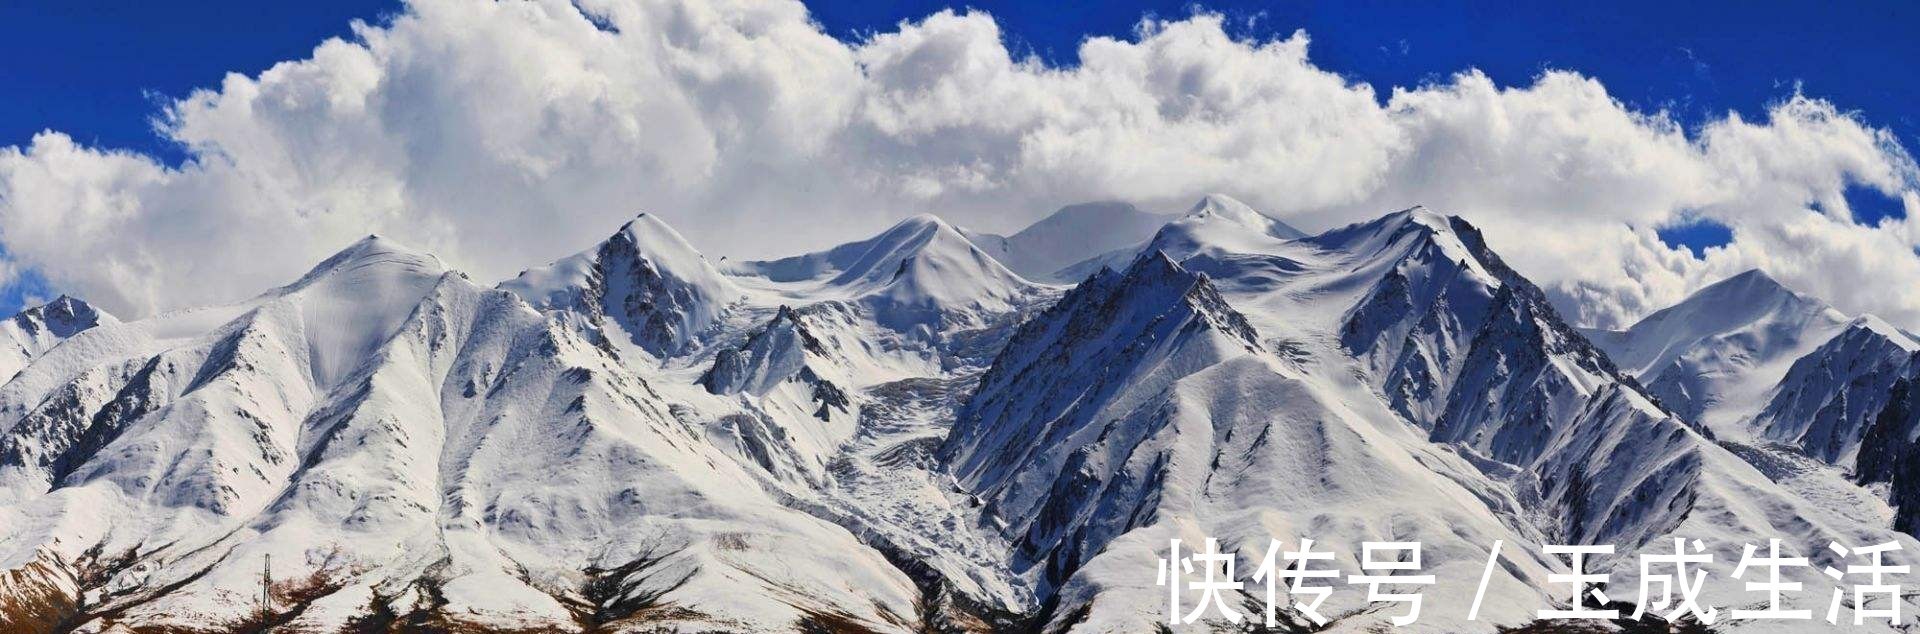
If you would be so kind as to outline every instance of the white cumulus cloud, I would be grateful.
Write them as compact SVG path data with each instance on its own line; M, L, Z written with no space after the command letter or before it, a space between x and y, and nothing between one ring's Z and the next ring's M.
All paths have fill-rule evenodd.
M1117 198L1172 211L1207 192L1226 192L1306 228L1328 227L1416 204L1468 217L1523 271L1555 291L1581 322L1608 325L1631 319L1728 274L1756 266L1845 308L1920 326L1920 297L1885 291L1898 281L1920 279L1920 227L1903 218L1868 226L1854 220L1843 193L1851 186L1877 190L1920 216L1915 160L1888 133L1822 100L1787 94L1758 122L1731 115L1687 130L1662 113L1632 110L1576 71L1547 71L1526 86L1502 87L1469 68L1439 83L1381 91L1315 66L1305 32L1267 41L1229 37L1217 15L1144 21L1131 37L1085 39L1072 66L1057 67L1011 53L989 14L943 11L852 43L826 35L798 2L775 0L413 0L401 14L252 77L237 75L171 103L159 117L161 133L184 146L190 159L176 168L137 153L81 145L57 131L0 151L0 242L7 270L24 269L124 316L243 297L284 281L358 236L376 231L435 252L481 279L496 279L590 245L637 211L658 212L716 257L779 255L864 235L897 218L925 211L985 229L1012 229L1066 203ZM1703 220L1731 226L1733 242L1698 255L1661 244L1654 229Z

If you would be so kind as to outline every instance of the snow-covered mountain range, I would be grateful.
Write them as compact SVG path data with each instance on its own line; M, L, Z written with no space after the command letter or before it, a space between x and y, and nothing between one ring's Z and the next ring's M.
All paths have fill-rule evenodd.
M971 232L929 215L910 218L867 240L768 262L711 262L656 215L640 215L597 246L497 284L478 282L388 238L362 239L291 283L242 302L121 321L65 296L7 322L0 415L0 630L23 631L1156 632L1169 620L1156 574L1169 540L1217 538L1249 574L1271 540L1310 538L1339 554L1325 566L1358 575L1362 541L1421 541L1427 610L1408 632L1490 632L1538 625L1535 610L1567 607L1574 588L1548 582L1566 563L1542 553L1544 544L1616 544L1587 568L1612 572L1615 601L1632 601L1638 553L1671 553L1674 538L1697 539L1717 554L1705 602L1744 607L1756 598L1729 581L1742 545L1777 538L1825 566L1827 541L1920 548L1920 470L1920 368L1914 338L1871 316L1851 317L1754 272L1726 280L1621 332L1576 330L1463 219L1416 208L1310 236L1226 196L1210 195L1177 217L1110 203L1070 206L1011 237ZM1283 631L1378 631L1394 615L1338 583L1317 624L1298 609L1282 610ZM1834 581L1811 574L1787 606L1823 611ZM1826 622L1730 621L1723 631L1808 631ZM1503 544L1483 603L1474 594L1495 543ZM260 580L270 558L274 580L263 611ZM1252 583L1231 601L1245 609L1260 592Z

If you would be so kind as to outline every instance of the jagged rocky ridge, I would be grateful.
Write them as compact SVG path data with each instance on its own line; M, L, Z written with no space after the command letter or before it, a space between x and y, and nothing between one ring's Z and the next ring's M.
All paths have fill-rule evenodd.
M1415 209L1309 237L1226 196L1209 196L1141 242L1131 221L1073 243L1090 267L1072 288L1036 284L995 260L992 240L922 215L866 240L788 259L712 265L654 215L640 217L597 246L489 289L389 240L369 237L289 285L248 301L119 323L69 304L22 317L57 337L21 338L24 365L0 395L0 621L10 632L145 627L231 632L277 625L317 630L808 631L1155 631L1165 596L1152 574L1167 539L1216 537L1247 561L1274 539L1313 537L1343 553L1331 566L1357 574L1360 540L1421 540L1427 569L1442 578L1416 631L1483 631L1523 625L1556 600L1538 544L1616 542L1623 556L1599 562L1630 588L1632 553L1677 535L1704 539L1720 551L1781 536L1798 548L1895 539L1893 511L1835 509L1808 481L1872 495L1818 469L1790 480L1746 461L1752 454L1666 406L1573 328L1464 221ZM1795 367L1809 388L1781 401L1779 418L1832 409L1831 371ZM1911 410L1839 407L1868 434L1912 438ZM1494 540L1508 544L1479 622L1460 614ZM1340 591L1325 607L1340 629L1383 625L1358 592ZM1007 243L1054 244L1062 226L1096 231L1084 207ZM250 598L268 554L282 583L270 614L254 613ZM1873 442L1859 460L1900 465L1899 442ZM1903 496L1898 467L1859 472ZM1887 403L1903 404L1901 370L1889 382ZM1708 596L1723 606L1745 598L1722 586ZM1812 603L1824 601L1823 581L1808 578Z

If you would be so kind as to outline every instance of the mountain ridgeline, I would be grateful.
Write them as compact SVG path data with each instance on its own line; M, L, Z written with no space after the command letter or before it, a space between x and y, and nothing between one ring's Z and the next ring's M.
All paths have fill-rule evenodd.
M1637 557L1692 539L1723 555L1705 569L1726 580L1742 545L1779 538L1806 555L1832 542L1920 544L1920 342L1875 316L1850 316L1755 271L1727 279L1622 331L1578 330L1466 220L1415 208L1309 235L1228 196L1208 195L1182 214L1153 214L1119 202L1070 206L1010 237L965 230L932 215L909 218L869 239L772 261L711 262L656 215L643 214L579 253L488 287L390 239L370 235L291 283L243 301L122 321L68 296L22 312L4 325L0 393L0 626L6 632L448 631L699 632L1157 632L1169 620L1155 570L1170 540L1217 541L1250 571L1270 542L1310 538L1339 554L1324 567L1360 575L1362 541L1419 541L1430 586L1416 632L1497 632L1536 626L1536 610L1566 605L1546 544L1614 544L1616 554L1587 561L1623 589L1638 581ZM1393 615L1338 585L1319 611L1331 631L1375 631ZM1835 584L1813 575L1785 607L1820 610ZM1725 607L1751 600L1739 584L1710 582L1701 600ZM1289 606L1281 632L1322 628ZM1252 583L1231 603L1253 605Z

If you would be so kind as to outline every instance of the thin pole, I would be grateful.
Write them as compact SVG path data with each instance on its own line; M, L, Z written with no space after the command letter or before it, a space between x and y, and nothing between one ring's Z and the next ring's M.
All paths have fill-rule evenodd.
M262 617L265 618L271 615L271 597L270 593L271 575L271 556L269 553L265 558L263 569L261 596Z

